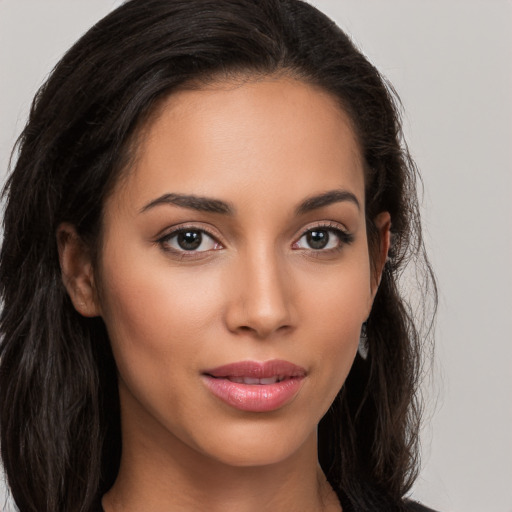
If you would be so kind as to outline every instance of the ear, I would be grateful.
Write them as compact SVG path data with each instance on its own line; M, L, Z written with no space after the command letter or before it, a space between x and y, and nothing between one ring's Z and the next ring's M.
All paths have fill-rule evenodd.
M391 232L390 233L391 225L391 218L389 212L381 212L374 218L374 224L379 233L379 248L374 267L374 274L372 277L372 302L378 289L381 280L383 269L387 259L390 246Z
M75 227L68 223L63 223L58 227L56 235L60 265L64 285L73 304L77 312L86 317L95 317L101 314L95 288L92 262L89 248L76 232Z

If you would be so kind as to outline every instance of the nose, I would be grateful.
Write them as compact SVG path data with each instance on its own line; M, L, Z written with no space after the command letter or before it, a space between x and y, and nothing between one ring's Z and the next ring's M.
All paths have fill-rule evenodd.
M292 302L292 283L284 262L277 256L273 250L266 250L248 257L240 257L232 269L230 278L232 291L227 308L226 317L226 323L229 330L236 333L249 333L260 339L268 338L275 333L292 330L294 323L294 310Z

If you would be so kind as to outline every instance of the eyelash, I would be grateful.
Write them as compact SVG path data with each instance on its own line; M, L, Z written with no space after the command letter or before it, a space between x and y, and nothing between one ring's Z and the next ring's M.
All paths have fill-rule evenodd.
M208 230L202 227L192 226L182 226L174 230L157 239L156 243L166 252L178 254L183 258L194 258L201 257L202 253L206 253L224 248L217 238L217 237ZM303 250L308 251L318 256L322 254L329 254L341 251L345 245L351 244L354 239L353 235L336 224L328 223L321 223L312 227L307 227L293 244L295 246L306 236L310 233L317 231L323 231L334 235L338 238L338 242L337 246L326 249L303 248L295 247L295 250ZM177 238L182 233L200 233L208 236L215 245L214 248L201 251L193 250L180 249L169 247L170 241ZM205 240L202 238L200 244ZM327 242L330 243L330 236Z
M350 245L354 240L354 235L343 229L338 224L326 223L321 223L317 225L309 227L305 230L293 245L298 244L302 238L308 235L308 233L312 233L316 231L323 231L330 234L334 233L338 240L338 246L327 249L312 249L314 248L305 249L317 256L339 252L347 245ZM330 242L329 238L328 242Z

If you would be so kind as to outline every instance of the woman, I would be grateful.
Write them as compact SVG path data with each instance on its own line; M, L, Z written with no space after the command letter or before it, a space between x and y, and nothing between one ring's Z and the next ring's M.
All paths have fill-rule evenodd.
M99 22L63 58L37 96L19 144L17 162L7 184L0 280L2 299L0 397L2 456L11 491L20 511L93 511L234 510L361 511L426 510L404 498L416 477L420 406L416 396L423 339L397 286L398 277L411 257L424 272L426 285L434 286L422 244L415 189L415 168L401 139L399 118L392 94L376 70L329 19L306 3L294 0L131 0Z

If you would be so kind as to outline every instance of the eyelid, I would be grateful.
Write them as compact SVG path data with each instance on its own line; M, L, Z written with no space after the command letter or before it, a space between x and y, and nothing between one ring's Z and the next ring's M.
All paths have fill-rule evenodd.
M201 231L205 233L216 240L222 243L220 238L222 238L216 229L202 222L183 222L173 225L167 226L163 229L156 235L155 235L153 240L156 242L161 239L169 237L173 234L181 232L185 230L192 230Z
M303 236L310 231L316 229L321 229L339 231L347 235L351 234L349 229L341 223L335 221L329 220L323 221L317 221L302 228L301 229L296 239L297 240Z

